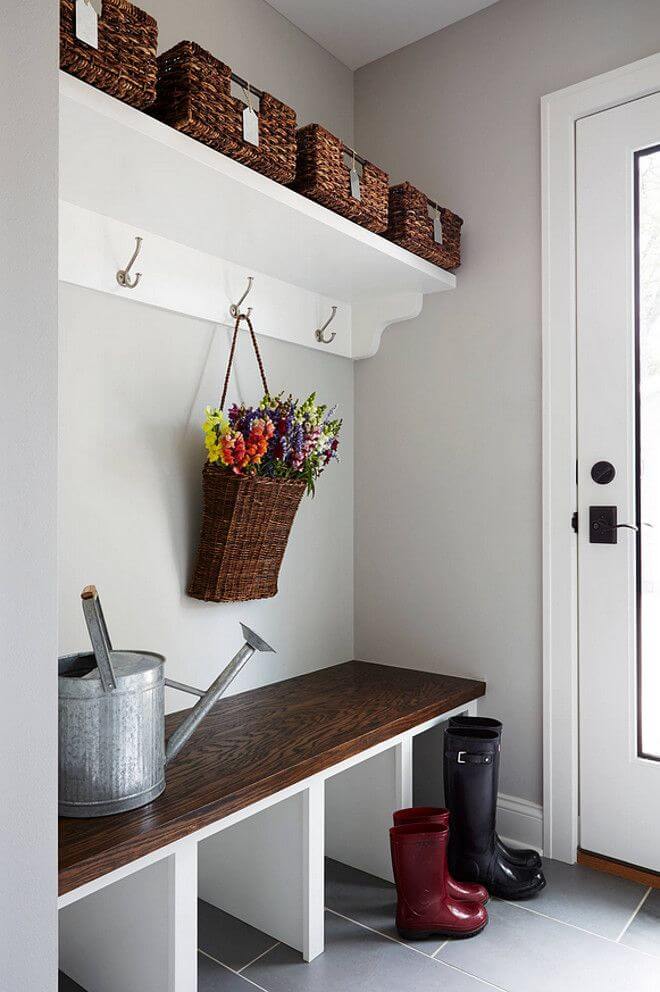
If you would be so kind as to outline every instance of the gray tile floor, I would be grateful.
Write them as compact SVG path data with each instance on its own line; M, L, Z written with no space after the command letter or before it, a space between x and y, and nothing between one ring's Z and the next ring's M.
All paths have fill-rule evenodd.
M310 964L303 963L299 954L257 930L202 902L199 911L199 992L249 992L255 988L270 992L413 992L484 992L487 988L521 992L660 992L660 892L579 866L545 861L548 888L531 902L515 904L492 899L489 904L490 925L479 935L471 940L400 942L393 926L395 897L392 885L333 861L326 861L326 952ZM62 976L59 992L80 992L79 987Z

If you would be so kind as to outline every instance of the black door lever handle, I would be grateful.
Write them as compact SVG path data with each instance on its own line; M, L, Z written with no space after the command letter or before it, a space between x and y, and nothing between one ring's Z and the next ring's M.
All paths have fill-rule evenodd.
M629 529L638 533L641 527L653 527L653 524L642 522L640 526L627 523L617 523L617 506L589 506L589 543L617 544L617 529Z
M589 542L599 544L617 544L617 532L620 527L633 527L633 525L619 525L617 521L617 506L589 506Z

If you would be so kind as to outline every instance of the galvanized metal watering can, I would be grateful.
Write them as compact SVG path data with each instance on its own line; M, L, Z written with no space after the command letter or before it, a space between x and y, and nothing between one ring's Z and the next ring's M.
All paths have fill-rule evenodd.
M114 814L146 805L162 793L165 787L165 769L255 651L274 651L258 635L241 623L246 642L206 692L164 678L165 657L156 653L113 650L97 591L92 585L82 592L83 610L94 652L59 658L59 816L92 817ZM164 690L166 685L197 695L200 699L165 744L164 719Z

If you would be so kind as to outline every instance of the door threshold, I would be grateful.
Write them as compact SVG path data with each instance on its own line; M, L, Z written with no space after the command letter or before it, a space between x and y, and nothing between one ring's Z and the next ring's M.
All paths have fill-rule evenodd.
M660 873L633 865L578 848L577 863L587 867L636 882L645 886L660 889Z

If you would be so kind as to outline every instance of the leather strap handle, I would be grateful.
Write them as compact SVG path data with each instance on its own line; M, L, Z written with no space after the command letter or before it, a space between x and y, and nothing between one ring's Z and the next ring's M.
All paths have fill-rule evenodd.
M254 330L250 319L247 314L240 314L236 319L231 345L226 372L220 405L220 409L224 410L225 403L235 351L241 321L245 321L248 326L261 377L265 395L269 395L269 390L266 379L265 373Z

